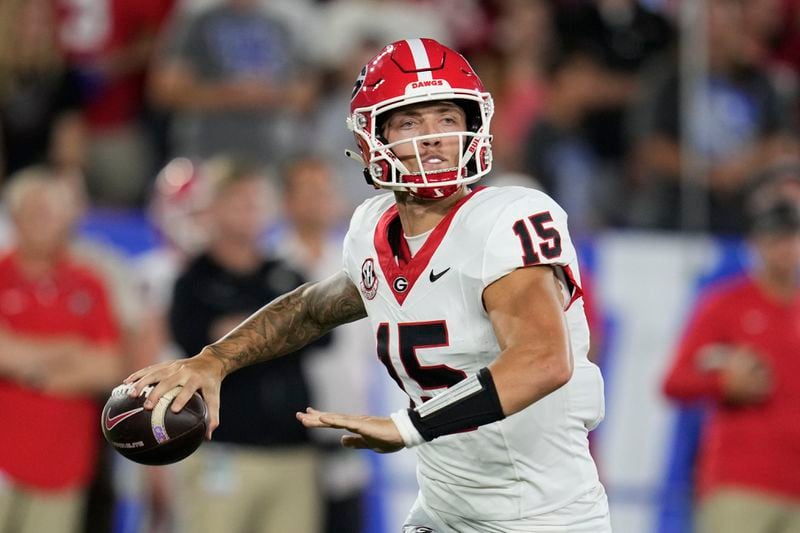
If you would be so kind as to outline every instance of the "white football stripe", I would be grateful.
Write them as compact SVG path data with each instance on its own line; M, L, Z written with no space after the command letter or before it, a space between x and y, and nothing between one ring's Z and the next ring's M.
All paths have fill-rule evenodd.
M423 43L422 43L421 39L406 39L412 53L413 59L417 70L422 69L430 69L430 61ZM418 80L432 80L432 73L428 70L418 72Z
M169 439L169 435L166 430L165 423L166 412L172 401L181 392L181 385L168 391L161 396L152 411L151 418L151 430L157 442L160 443Z

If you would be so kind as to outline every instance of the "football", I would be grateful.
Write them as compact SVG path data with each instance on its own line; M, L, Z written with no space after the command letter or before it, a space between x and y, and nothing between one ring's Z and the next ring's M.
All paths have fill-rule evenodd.
M174 463L183 459L195 451L203 441L208 422L208 412L206 404L200 394L196 392L180 412L175 413L168 407L179 393L182 387L175 387L163 395L152 410L146 410L143 405L146 398L156 385L147 386L138 397L129 397L130 385L120 385L113 390L102 411L101 424L104 437L113 448L127 458L138 463L149 465L162 465Z

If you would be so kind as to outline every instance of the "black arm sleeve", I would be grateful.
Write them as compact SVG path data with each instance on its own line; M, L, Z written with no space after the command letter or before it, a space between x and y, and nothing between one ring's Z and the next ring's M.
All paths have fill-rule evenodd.
M442 394L414 409L409 409L409 416L412 423L426 441L430 441L440 436L461 432L504 419L504 415L491 373L488 368L482 368L477 374L460 382Z

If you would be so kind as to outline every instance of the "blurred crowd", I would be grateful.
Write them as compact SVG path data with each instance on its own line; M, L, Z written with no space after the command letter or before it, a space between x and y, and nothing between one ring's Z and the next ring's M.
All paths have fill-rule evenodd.
M797 74L800 67L800 9L796 0L710 0L682 15L687 5L675 0L202 0L182 2L178 0L6 0L0 7L0 119L2 168L5 179L29 164L43 161L84 176L93 206L143 207L152 196L156 172L175 156L199 160L225 153L274 169L300 153L319 155L334 165L337 182L350 208L371 192L358 177L359 169L341 155L353 142L343 123L353 82L360 66L384 43L413 34L431 36L464 52L496 99L494 174L541 186L568 208L577 231L594 232L611 226L741 233L747 195L771 166L798 158ZM688 17L695 23L683 25L684 40L678 39L680 22ZM695 211L681 215L687 204Z
M35 443L45 426L30 425L19 405L35 406L97 426L84 402L111 389L127 372L163 358L190 356L268 300L308 280L319 279L339 269L342 230L354 206L375 192L363 179L360 166L343 155L354 141L344 122L357 72L386 42L426 35L463 51L495 98L493 174L485 181L543 188L567 209L573 233L586 237L611 228L743 235L753 215L782 200L800 205L800 106L800 0L711 0L694 3L693 14L678 0L5 0L0 3L0 183L5 197L0 213L0 243L15 250L0 262L0 386L0 420L20 420L20 428L0 433L0 489L7 474L32 490L0 498L0 524L29 524L13 531L68 531L89 501L91 530L102 531L115 497L148 486L147 531L169 531L177 522L221 531L213 517L289 531L358 531L369 472L362 456L340 450L336 438L306 434L292 416L311 401L320 408L351 412L369 411L367 375L374 342L359 328L337 333L267 372L237 376L256 391L241 398L231 392L215 447L206 446L178 476L138 468L127 472L111 497L109 480L94 475L97 442L80 442L66 452ZM131 261L102 244L70 238L82 213L92 209L142 212L159 233L161 246ZM181 493L193 503L172 509L207 510L183 518L171 512L170 485L179 482L197 489ZM248 489L232 482L256 470L276 473L285 466L284 478L248 479ZM221 512L202 495L228 495L239 504ZM261 435L247 419L268 419L275 432ZM336 372L346 397L331 388L329 374ZM52 488L66 489L69 498L51 501ZM35 354L24 364L8 353ZM54 471L34 460L48 456ZM281 377L264 386L265 375ZM290 420L271 419L282 411Z

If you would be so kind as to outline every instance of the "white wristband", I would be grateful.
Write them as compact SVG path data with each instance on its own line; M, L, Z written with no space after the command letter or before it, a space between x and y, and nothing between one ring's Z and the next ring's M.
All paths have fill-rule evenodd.
M409 416L407 409L403 409L391 414L390 417L396 426L407 448L411 448L420 445L426 441L413 424Z

